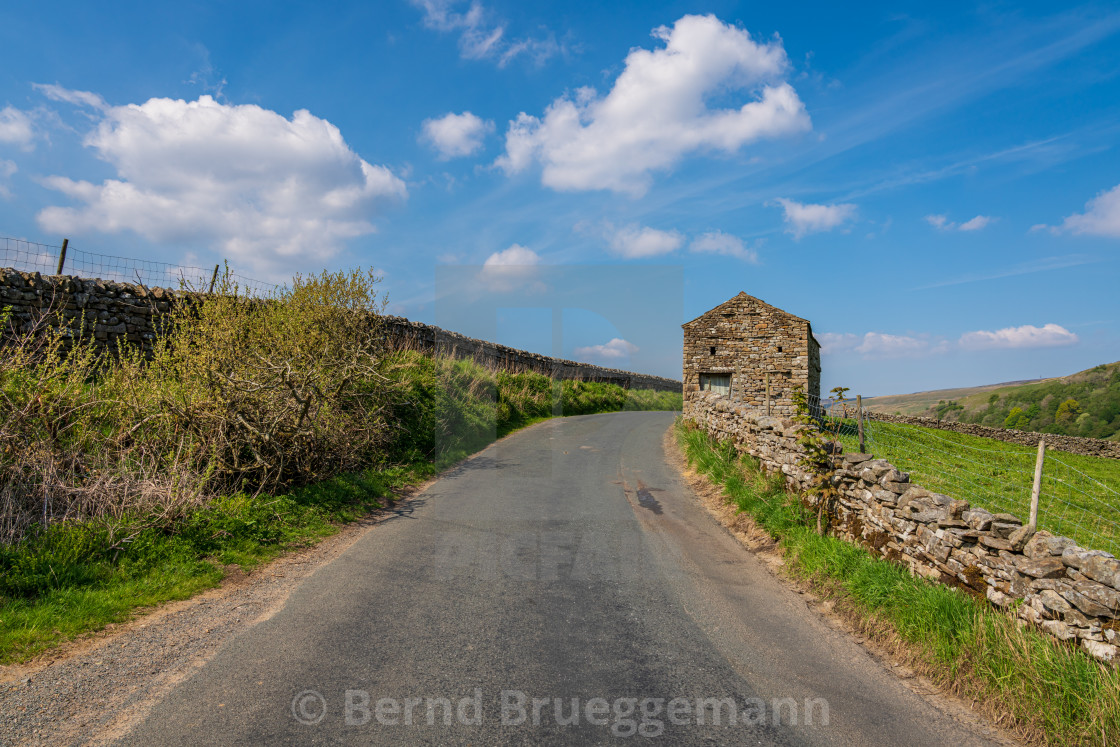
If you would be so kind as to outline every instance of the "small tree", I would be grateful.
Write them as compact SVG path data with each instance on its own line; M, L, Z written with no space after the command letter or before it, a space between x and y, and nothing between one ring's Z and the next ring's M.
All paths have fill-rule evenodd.
M1069 423L1074 422L1083 412L1081 405L1074 398L1068 398L1059 405L1055 417L1056 422Z
M828 437L828 432L820 427L818 421L813 415L810 404L803 388L799 386L794 388L791 398L795 408L794 421L804 426L798 431L797 439L804 452L798 463L810 472L809 485L806 489L807 494L816 497L817 511L817 533L823 535L827 530L827 520L835 509L835 504L839 497L839 492L832 479L835 471L832 456L834 450L832 441ZM837 387L830 391L841 399L848 388Z

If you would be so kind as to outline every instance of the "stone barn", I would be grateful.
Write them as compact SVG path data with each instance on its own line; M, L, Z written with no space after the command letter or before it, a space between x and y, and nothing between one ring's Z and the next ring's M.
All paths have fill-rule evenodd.
M811 323L742 292L729 300L683 325L683 393L686 403L700 391L713 391L761 410L767 407L767 383L770 390L770 413L776 415L788 415L794 412L791 398L794 387L801 386L811 397L820 397L820 346L812 334Z

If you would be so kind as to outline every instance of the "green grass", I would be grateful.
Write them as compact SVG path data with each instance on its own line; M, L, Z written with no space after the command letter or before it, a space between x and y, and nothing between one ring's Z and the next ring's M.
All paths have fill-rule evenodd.
M57 525L15 546L0 547L0 663L26 660L61 642L130 618L139 609L186 598L219 584L230 564L249 571L285 551L308 546L383 505L391 490L425 479L434 470L428 463L335 477L279 496L233 494L210 502L205 508L172 522L158 523L150 517L137 517L110 528L91 523Z
M738 456L731 444L721 444L679 420L676 435L691 465L715 483L723 486L725 498L747 514L778 541L791 571L836 599L841 607L851 610L866 632L901 638L914 662L941 685L984 703L995 715L1011 715L1023 733L1050 744L1110 744L1120 740L1120 669L1101 664L1079 650L1060 644L1033 630L1020 628L1011 616L957 590L913 576L907 570L834 537L817 535L813 519L802 508L798 498L786 492L782 478L763 475L756 460Z
M282 553L310 545L385 504L392 491L420 482L508 433L553 416L553 380L540 375L495 373L470 362L408 355L393 370L400 383L393 406L396 427L385 447L384 463L361 472L330 477L278 495L240 493L221 496L186 514L170 516L139 515L110 520L60 523L41 528L14 545L0 545L0 664L26 660L60 643L130 618L141 608L184 599L219 584L228 565L250 570ZM556 385L563 415L636 409L680 409L681 394L623 390L615 385L565 381Z
M971 435L912 425L871 421L866 426L866 447L877 457L886 459L900 469L911 473L911 482L992 511L1012 513L1026 521L1029 516L1033 477L1037 449ZM1044 466L1039 509L1039 527L1070 538L1087 548L1103 550L1120 555L1120 460L1048 450ZM858 451L858 439L850 426L843 429L840 439L846 451Z

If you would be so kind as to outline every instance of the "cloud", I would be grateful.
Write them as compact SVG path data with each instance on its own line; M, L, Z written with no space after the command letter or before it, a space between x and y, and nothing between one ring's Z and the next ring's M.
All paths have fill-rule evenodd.
M506 153L495 163L509 174L522 172L538 161L542 166L542 184L557 190L611 190L639 196L649 188L652 172L670 169L686 155L700 151L736 152L746 143L810 129L809 118L794 89L784 79L790 66L779 38L764 44L754 42L746 30L722 23L716 17L687 15L672 26L655 28L652 35L666 45L662 49L632 49L611 91L603 97L590 87L552 101L541 118L522 112L510 125L506 135ZM708 102L712 97L726 98L739 91L738 100L747 100L739 108L709 109Z
M533 250L518 244L513 244L507 249L493 253L486 259L478 276L479 281L490 290L496 292L506 292L529 286L540 286L537 280L540 258Z
M1028 348L1053 347L1076 344L1079 340L1078 336L1057 324L1049 323L1040 328L1030 325L1006 328L995 331L977 331L965 333L959 340L961 347L977 350L989 349Z
M482 147L485 136L495 128L493 122L484 120L467 111L461 114L449 113L439 118L428 119L423 122L421 140L434 146L439 152L442 160L471 155Z
M815 336L820 344L822 354L831 354L854 348L858 343L860 338L857 335L849 333L817 333Z
M610 234L610 247L614 253L629 259L653 257L673 252L684 244L684 236L676 230L667 231L631 224L616 230L607 223L607 230Z
M982 229L991 223L994 219L989 216L977 215L977 216L960 225L959 230L962 231L973 231Z
M778 204L784 209L784 219L787 225L787 232L792 234L798 240L807 234L828 231L838 227L855 217L858 207L853 204L805 204L779 197L774 203Z
M574 355L579 359L606 361L617 361L626 359L632 354L639 350L638 346L623 339L615 338L604 344L574 348Z
M15 145L23 150L28 151L34 148L35 133L30 115L25 112L10 106L0 109L0 143Z
M1069 215L1056 231L1063 230L1078 234L1101 236L1120 239L1120 184L1110 190L1101 193L1086 203L1085 213Z
M997 219L990 216L978 215L971 219L961 224L950 221L946 215L942 214L933 214L925 216L925 220L932 226L940 230L957 230L966 232L980 230L984 228Z
M18 170L17 165L12 161L0 159L0 198L6 199L11 198L12 194L6 183Z
M461 58L473 60L494 59L501 68L519 56L525 55L539 65L562 51L562 47L551 36L540 39L529 38L513 40L508 39L505 34L505 24L476 0L472 0L465 11L455 10L464 4L455 0L411 0L412 4L424 11L424 22L427 27L446 33L458 32Z
M821 354L830 355L847 352L855 352L868 359L881 358L919 357L935 353L945 352L949 345L944 341L936 341L924 336L897 335L875 332L868 332L861 336L850 333L826 333L815 335L821 344Z
M33 88L42 93L48 98L53 100L91 108L99 110L106 110L110 108L103 98L99 95L91 92L67 89L57 84L32 84Z
M118 178L98 184L51 175L41 182L77 203L76 207L48 206L36 216L41 227L51 233L68 234L96 231L111 233L129 230L156 242L208 243L236 264L246 265L273 278L283 278L302 265L317 264L336 253L342 241L375 231L370 219L381 202L407 198L406 184L386 167L369 164L349 148L336 126L301 109L290 118L254 105L225 105L206 95L193 102L155 97L140 105L107 107L95 129L85 137L85 144L116 169ZM82 102L98 96L82 94Z
M757 252L753 249L746 247L743 241L737 237L717 230L705 233L694 239L689 246L690 251L696 253L714 253L734 257L756 265L759 261Z

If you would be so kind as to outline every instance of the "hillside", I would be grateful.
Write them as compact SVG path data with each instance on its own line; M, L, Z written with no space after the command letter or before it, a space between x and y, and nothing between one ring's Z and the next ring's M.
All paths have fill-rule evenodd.
M1101 365L1063 377L1006 383L967 388L948 389L864 399L864 406L875 412L924 416L947 420L1034 431L1120 440L1120 362Z

